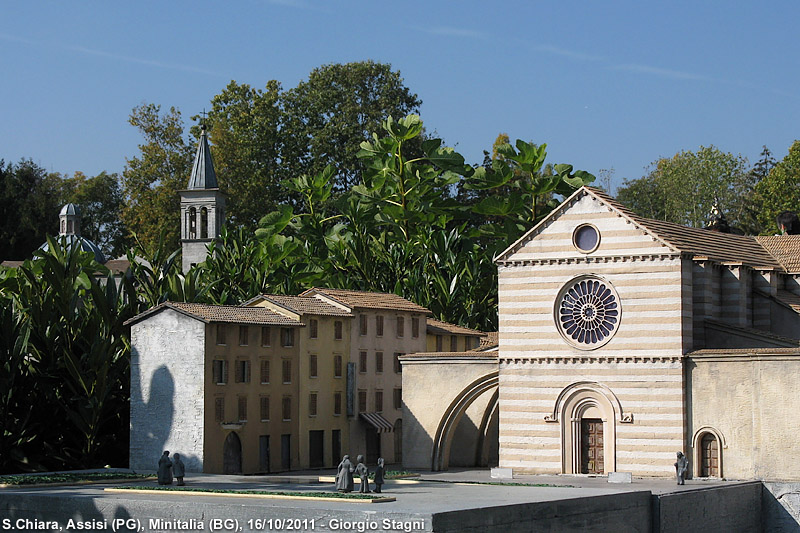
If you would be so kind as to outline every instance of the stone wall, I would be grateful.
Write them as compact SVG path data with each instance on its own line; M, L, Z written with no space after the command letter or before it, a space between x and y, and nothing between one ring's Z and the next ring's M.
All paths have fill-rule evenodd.
M164 450L180 453L188 472L203 472L204 416L204 378L205 324L171 309L165 309L131 326L131 410L130 467L135 470L156 470L159 458Z

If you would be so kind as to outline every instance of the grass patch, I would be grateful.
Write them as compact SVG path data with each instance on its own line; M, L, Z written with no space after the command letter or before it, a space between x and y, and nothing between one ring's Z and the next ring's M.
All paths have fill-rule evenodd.
M412 477L419 477L419 473L406 471L389 470L384 473L384 480L395 479L400 479ZM374 479L374 472L369 473L369 479L372 480Z
M72 483L92 481L102 481L124 479L129 479L133 480L146 478L151 476L144 474L138 474L122 472L97 472L95 473L70 473L48 474L28 474L0 475L0 485L16 485L14 486L26 485L60 483Z
M171 491L176 492L182 491L227 494L246 494L272 496L290 496L345 499L361 500L365 499L370 500L375 499L377 495L354 493L326 492L277 491L250 490L232 489L217 489L199 488L188 486L184 487L170 486L120 486L115 489L123 490Z

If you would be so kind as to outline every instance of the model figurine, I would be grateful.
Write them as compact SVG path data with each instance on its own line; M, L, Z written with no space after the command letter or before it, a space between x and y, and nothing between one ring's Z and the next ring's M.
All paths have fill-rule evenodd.
M674 465L676 469L677 483L679 485L683 485L688 472L688 460L681 451L677 451L677 460Z
M374 492L381 493L381 488L384 483L384 466L385 462L383 458L379 458L377 462L377 466L374 472L374 478L375 488Z
M362 493L368 493L370 492L369 488L368 469L364 463L364 459L363 455L358 455L357 458L358 463L355 469L356 474L360 477L361 482L360 491Z
M173 481L171 467L172 469L172 462L169 457L169 451L164 451L158 463L158 470L157 477L159 485L171 485Z
M336 479L336 489L340 492L352 492L354 485L353 475L354 469L348 455L344 455L344 456L338 467Z
M177 481L177 486L184 486L185 466L180 457L180 454L176 453L173 456L173 464L172 471Z

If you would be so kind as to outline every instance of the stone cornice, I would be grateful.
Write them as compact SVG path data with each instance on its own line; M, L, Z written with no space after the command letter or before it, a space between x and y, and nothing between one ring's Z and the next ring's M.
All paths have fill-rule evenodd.
M666 253L662 254L646 254L624 255L596 256L581 256L558 258L526 259L518 259L497 261L498 266L529 266L548 265L571 264L598 264L641 261L661 261L674 259L684 257L683 254L675 253Z
M632 356L594 355L568 355L563 356L520 357L499 357L499 363L506 363L550 364L555 363L566 364L599 363L597 364L627 362L648 364L646 363L672 363L681 362L685 357L681 355L667 356Z

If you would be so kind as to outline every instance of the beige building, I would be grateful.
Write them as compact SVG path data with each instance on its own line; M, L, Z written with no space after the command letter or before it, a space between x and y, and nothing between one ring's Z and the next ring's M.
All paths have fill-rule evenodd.
M299 347L304 323L268 309L167 302L134 317L127 322L131 327L131 424L130 465L132 469L154 470L163 450L180 453L188 471L216 473L248 473L277 471L308 466L308 455L300 454L302 406Z
M426 352L460 352L474 350L479 348L481 341L487 335L482 332L435 319L429 317L427 320L427 326L426 330L427 334Z
M313 297L351 313L353 317L349 324L349 358L347 368L347 413L350 425L349 452L351 456L363 454L369 464L376 464L378 457L383 457L387 464L402 462L403 411L402 406L402 382L400 356L424 350L426 343L426 319L430 311L395 294L376 293L337 289L315 288L304 292L301 296Z
M414 365L424 369L431 354L404 358L404 387L408 420L420 420L418 427L407 427L407 446L435 469L447 468L459 422L475 403L484 405L482 416L470 415L473 420L490 419L495 408L499 414L499 466L523 473L605 473L619 471L648 476L673 476L676 451L686 453L695 477L799 479L791 461L800 451L794 435L793 407L800 398L794 385L800 368L800 236L746 237L640 218L597 189L582 188L498 257L499 281L499 351L496 367L485 361L470 361L466 354L451 354L451 383L438 397L416 400L429 385L428 371L411 372Z

